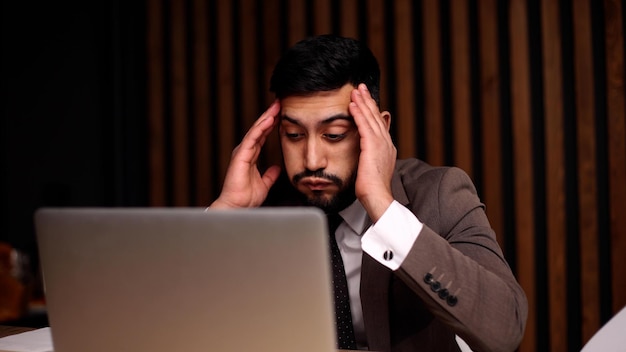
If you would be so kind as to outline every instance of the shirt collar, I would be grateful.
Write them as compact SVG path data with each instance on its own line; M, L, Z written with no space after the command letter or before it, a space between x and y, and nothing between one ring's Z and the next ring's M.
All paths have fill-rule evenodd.
M367 213L361 203L356 199L351 205L347 207L343 210L339 212L345 223L357 234L362 235L371 223Z

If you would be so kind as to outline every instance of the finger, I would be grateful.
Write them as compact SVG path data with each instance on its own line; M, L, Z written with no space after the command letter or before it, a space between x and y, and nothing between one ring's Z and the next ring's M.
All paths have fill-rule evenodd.
M281 169L278 165L274 165L272 166L266 170L262 177L264 184L266 185L268 189L275 183L278 178L280 174Z
M365 105L369 111L372 117L372 121L374 121L382 133L385 133L385 131L388 131L388 123L375 100L372 97L366 85L362 83L358 87L358 91L360 94L361 100Z
M376 102L371 95L366 85L367 84L362 83L358 85L357 89L360 94L361 92L361 95L362 101L369 110L374 116L379 116L380 114L380 110Z
M280 117L279 119L277 115L273 115L275 116L272 116L273 122L270 127L264 130L264 132L259 139L258 144L258 145L263 146L265 143L269 135L276 129L280 122ZM260 148L258 148L258 152L260 152Z
M361 112L363 116L367 118L371 118L375 115L375 111L374 111L368 106L366 97L363 95L368 93L367 92L363 93L360 89L357 88L352 91L351 95L351 99L356 105Z
M242 149L251 149L258 145L262 146L264 143L266 138L277 124L278 119L276 117L281 107L276 99L270 106L253 125L244 137L240 145L241 145Z
M242 144L246 144L243 142L250 139L254 142L258 142L265 136L267 136L275 125L276 120L275 118L278 113L280 108L277 99L270 106L255 122L245 135L242 141Z
M264 133L256 142L256 143L249 145L247 144L243 147L245 148L247 147L250 154L250 156L246 158L250 160L247 161L251 163L256 163L262 150L263 145L264 145L267 138L267 137ZM271 129L267 130L271 132Z
M373 113L371 109L367 105L360 91L355 89L352 93L351 96L352 101L349 106L350 112L354 118L358 128L361 131L366 128L373 131L380 131L382 127L381 127L377 117L380 113Z
M253 125L253 127L261 123L269 116L276 116L278 113L280 109L280 105L278 99L277 99L272 102L272 103L261 116L257 119Z

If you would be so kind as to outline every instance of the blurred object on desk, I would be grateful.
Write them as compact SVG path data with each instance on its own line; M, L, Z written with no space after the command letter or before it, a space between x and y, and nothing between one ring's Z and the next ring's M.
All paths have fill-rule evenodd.
M6 243L0 242L0 322L4 322L21 318L27 311L32 289L32 276L28 256Z

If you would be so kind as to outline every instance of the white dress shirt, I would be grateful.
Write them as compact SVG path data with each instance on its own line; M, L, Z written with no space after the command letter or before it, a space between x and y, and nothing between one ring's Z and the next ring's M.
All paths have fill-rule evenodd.
M366 349L367 346L360 295L361 260L363 251L392 270L396 270L400 265L408 253L423 226L413 213L394 200L376 224L372 224L366 212L358 200L339 213L344 220L336 230L335 235L342 257L347 278L352 317L358 349ZM385 252L389 252L394 253L389 261L385 259Z

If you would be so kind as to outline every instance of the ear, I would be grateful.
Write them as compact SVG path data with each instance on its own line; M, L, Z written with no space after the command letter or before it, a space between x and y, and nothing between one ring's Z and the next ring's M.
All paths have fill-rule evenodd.
M388 131L390 130L391 120L391 113L388 111L382 111L381 113L381 117L382 117L386 125Z

